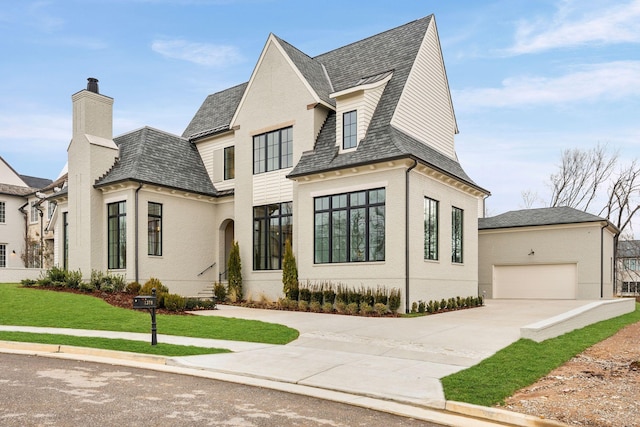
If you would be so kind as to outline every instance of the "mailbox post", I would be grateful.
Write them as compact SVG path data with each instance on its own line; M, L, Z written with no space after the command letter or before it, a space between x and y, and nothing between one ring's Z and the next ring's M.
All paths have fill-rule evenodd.
M133 302L133 309L144 309L148 310L151 315L151 335L152 333L151 341L151 345L157 345L157 339L156 316L156 312L155 312L157 304L156 289L152 287L152 296L138 296L134 297Z

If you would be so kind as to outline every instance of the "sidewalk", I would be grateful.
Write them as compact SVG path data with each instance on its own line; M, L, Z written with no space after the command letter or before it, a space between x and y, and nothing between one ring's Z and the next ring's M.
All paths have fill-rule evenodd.
M593 310L607 302L564 300L540 301L488 300L485 307L414 318L377 318L253 309L221 305L218 310L193 312L200 315L243 318L282 324L296 329L301 333L298 339L284 346L241 342L181 337L158 334L158 342L230 349L233 353L167 358L153 368L279 389L416 417L449 425L490 425L497 420L516 425L527 425L535 419L535 425L562 425L547 421L543 424L537 418L446 401L440 381L442 377L474 365L520 338L522 328L527 325L544 323L545 319L552 319L556 322L575 322L572 316L562 317L584 307ZM9 326L0 326L0 330L50 333L150 341L150 334ZM440 419L443 410L452 410L488 420L456 421L449 424Z

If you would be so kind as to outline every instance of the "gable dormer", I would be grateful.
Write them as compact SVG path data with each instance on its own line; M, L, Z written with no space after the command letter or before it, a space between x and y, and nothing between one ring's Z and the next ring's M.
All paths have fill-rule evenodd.
M352 87L329 95L336 100L336 144L339 148L340 153L356 150L359 143L365 136L371 119L386 86L394 74L390 71L362 78Z

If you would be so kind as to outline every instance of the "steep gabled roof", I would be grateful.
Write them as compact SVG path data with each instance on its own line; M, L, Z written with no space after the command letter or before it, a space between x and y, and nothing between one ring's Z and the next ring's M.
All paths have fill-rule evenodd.
M549 208L527 209L507 212L493 217L483 218L479 218L478 223L479 230L522 227L568 224L574 224L594 222L602 222L607 220L598 216L591 214L569 207L551 207Z
M196 147L184 138L149 127L146 127L114 138L114 142L119 146L120 156L110 171L96 181L95 186L98 187L129 180L141 183L151 184L198 194L217 196L218 194L209 177Z
M218 92L207 97L181 136L190 140L215 134L229 129L229 125L247 86L247 82L234 87Z
M41 189L51 184L52 180L51 179L34 177L25 175L20 175L20 178L28 185L33 188Z

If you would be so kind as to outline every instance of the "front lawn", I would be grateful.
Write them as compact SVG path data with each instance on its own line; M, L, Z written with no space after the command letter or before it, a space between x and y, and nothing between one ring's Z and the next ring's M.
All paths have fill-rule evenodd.
M636 304L636 310L628 314L600 322L540 343L526 339L522 339L499 351L493 356L468 369L446 377L442 381L446 399L486 406L492 406L502 402L516 391L531 384L591 346L613 335L625 326L640 321L640 304Z
M150 333L150 315L145 311L136 311L113 307L102 300L91 296L21 287L17 284L0 284L0 324L8 325L67 328ZM251 320L227 318L211 316L163 315L157 314L157 330L158 334L275 344L285 344L297 338L299 333L294 329L281 325Z

